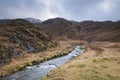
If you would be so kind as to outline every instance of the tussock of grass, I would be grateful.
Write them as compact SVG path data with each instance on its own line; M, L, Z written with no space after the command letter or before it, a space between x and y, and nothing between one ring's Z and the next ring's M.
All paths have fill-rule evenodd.
M83 68L87 65L83 64L80 64L76 66L79 68Z
M105 62L112 61L112 59L110 58L96 58L98 59L94 59L93 62L97 63L101 62Z

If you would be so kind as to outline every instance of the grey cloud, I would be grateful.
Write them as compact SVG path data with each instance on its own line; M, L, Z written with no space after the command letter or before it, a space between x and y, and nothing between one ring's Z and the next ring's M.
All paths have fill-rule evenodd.
M119 8L120 10L120 6L119 3L120 5L120 0L88 0L90 1L86 0L63 0L64 5L63 6L63 7L65 10L68 15L69 13L69 17L70 19L83 20L119 20L120 18L120 12ZM103 9L105 8L102 6L108 6L106 5L110 5L108 8L110 7L110 10L108 11ZM72 6L70 5L73 4ZM105 5L100 5L103 4ZM116 6L113 6L114 5Z
M85 20L101 20L99 21L108 20L114 20L112 21L120 20L120 5L120 0L0 0L0 18L10 18L27 17L31 17L38 18L42 20L43 20L56 17L62 17L68 19L80 21Z

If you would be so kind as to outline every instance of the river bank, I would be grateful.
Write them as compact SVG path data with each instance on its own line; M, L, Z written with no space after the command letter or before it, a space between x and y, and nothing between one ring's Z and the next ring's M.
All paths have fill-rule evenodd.
M12 59L11 63L3 66L1 67L0 68L0 77L1 77L12 74L13 73L19 71L23 69L27 66L36 65L34 64L39 64L41 62L52 59L58 57L68 54L69 52L73 50L73 45L77 45L76 44L81 42L79 41L77 41L72 40L68 41L61 41L59 42L59 46L55 47L57 48L52 48L44 52L42 52L35 54L28 54L30 55L26 54L23 58L16 58Z

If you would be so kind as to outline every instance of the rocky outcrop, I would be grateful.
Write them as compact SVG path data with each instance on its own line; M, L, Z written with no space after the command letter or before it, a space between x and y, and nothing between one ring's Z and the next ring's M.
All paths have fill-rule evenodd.
M9 63L11 59L11 58L16 57L23 57L24 55L24 53L35 53L46 50L47 48L52 47L54 46L54 42L52 42L51 38L45 33L37 26L26 21L21 19L18 19L14 20L10 20L3 23L0 23L0 65L3 65L5 63Z

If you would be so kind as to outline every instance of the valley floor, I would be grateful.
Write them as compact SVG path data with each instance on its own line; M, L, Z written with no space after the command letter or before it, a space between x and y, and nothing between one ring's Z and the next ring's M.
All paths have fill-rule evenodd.
M55 69L49 73L46 77L41 79L42 80L120 80L120 43L101 42L92 42L88 44L87 45L87 49L85 53L68 62L68 63L56 69Z

